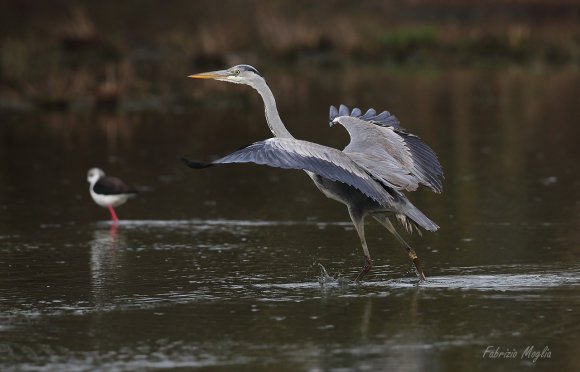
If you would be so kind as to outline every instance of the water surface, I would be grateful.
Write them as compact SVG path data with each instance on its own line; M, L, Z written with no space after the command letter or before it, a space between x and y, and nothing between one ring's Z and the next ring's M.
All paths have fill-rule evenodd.
M300 370L574 370L579 360L580 251L578 229L580 222L578 125L580 76L575 69L395 72L383 69L357 71L302 71L270 79L286 123L295 136L339 147L347 144L347 134L326 124L327 105L343 103L391 109L411 132L418 134L437 151L445 170L444 194L436 195L424 190L409 195L412 201L442 227L439 232L407 237L422 258L429 281L419 284L403 250L380 225L368 223L367 238L375 266L363 284L351 283L363 263L359 241L342 206L323 197L303 173L252 166L221 166L195 172L178 163L179 155L206 160L269 136L257 95L241 86L221 91L203 83L191 89L209 90L207 106L191 108L172 105L165 113L143 112L3 113L0 136L0 365L4 369L93 369L114 370L191 367ZM142 194L117 211L123 222L115 228L107 222L108 212L90 201L85 171L96 165L138 187ZM498 359L482 356L488 346L519 352L516 358ZM528 346L550 350L550 356L535 360L520 356Z

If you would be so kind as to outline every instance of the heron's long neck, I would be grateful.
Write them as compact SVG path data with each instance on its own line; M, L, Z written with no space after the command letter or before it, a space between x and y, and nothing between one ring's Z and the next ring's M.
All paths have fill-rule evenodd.
M261 80L253 84L253 86L258 92L261 96L263 100L265 107L265 114L268 125L270 129L274 136L278 137L287 138L294 138L288 131L284 125L279 115L276 105L275 99L270 89L264 80Z

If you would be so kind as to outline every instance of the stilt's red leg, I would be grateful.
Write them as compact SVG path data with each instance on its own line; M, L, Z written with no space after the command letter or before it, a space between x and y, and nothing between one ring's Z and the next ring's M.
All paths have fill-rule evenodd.
M117 223L119 220L112 206L109 205L108 208L111 215L111 220L112 218L113 223Z
M113 239L115 239L117 235L117 231L118 225L116 222L111 224L110 233L110 237Z

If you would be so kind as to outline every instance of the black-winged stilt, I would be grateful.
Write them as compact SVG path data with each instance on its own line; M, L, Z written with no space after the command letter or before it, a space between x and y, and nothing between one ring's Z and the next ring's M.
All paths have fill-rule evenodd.
M119 179L114 177L105 176L105 174L100 168L93 168L88 171L87 180L90 184L90 194L96 204L109 209L113 223L117 223L119 219L116 214L114 208L123 204L130 198L136 196L137 192L136 190L132 189Z

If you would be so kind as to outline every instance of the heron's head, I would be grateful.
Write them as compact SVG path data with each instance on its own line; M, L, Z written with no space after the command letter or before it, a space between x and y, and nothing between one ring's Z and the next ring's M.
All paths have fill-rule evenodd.
M99 180L99 179L105 175L105 174L101 169L97 168L91 168L88 172L87 177L87 181L92 184L93 184Z
M245 64L240 64L224 70L220 70L196 74L187 76L191 78L204 79L210 79L222 81L239 84L253 85L255 81L263 79L259 72L252 66Z

